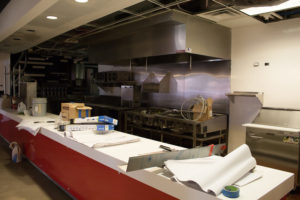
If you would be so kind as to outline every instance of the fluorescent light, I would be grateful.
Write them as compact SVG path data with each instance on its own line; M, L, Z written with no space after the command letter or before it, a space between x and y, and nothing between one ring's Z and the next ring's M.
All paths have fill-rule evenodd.
M59 18L56 16L48 16L45 18L52 20L57 20Z
M206 61L211 62L223 61L223 59L219 59L215 58L217 59L209 59Z
M87 3L89 1L87 0L75 0L76 2L81 3Z
M300 6L300 0L289 0L287 1L282 3L274 6L256 7L252 7L240 10L243 12L249 15L256 15L264 13L272 12L276 11L283 10L291 8L298 7Z

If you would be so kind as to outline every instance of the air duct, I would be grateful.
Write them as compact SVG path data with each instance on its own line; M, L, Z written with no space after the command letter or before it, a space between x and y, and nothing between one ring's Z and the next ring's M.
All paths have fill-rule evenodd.
M116 61L121 60L167 55L190 54L196 54L206 57L219 58L227 60L230 60L231 44L231 34L230 29L222 26L202 19L202 18L173 10L135 22L121 26L117 28L102 32L89 38L89 60L92 62L96 62L102 64L110 64Z

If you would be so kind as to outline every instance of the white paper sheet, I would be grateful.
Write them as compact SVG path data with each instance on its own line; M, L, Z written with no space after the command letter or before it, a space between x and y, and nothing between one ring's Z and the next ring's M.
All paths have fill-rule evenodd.
M140 140L138 137L125 134L121 132L115 131L110 131L106 133L102 133L100 134L96 132L98 131L87 130L89 131L80 131L66 132L66 137L73 139L78 142L86 145L93 148L99 148L103 147L112 146L130 143L139 141Z
M35 136L39 131L41 127L48 126L53 126L54 123L47 123L47 121L55 121L55 119L45 116L41 116L43 117L30 117L30 119L23 119L16 127L20 130L25 130L29 132L33 135Z
M233 184L239 187L241 187L250 183L262 177L263 175L264 174L260 171L256 171L252 172L249 172L244 176L236 182Z
M166 167L173 173L176 179L185 184L191 185L190 182L194 182L200 189L211 194L218 195L226 185L231 185L241 178L256 166L256 161L252 156L249 147L245 144L244 144L226 156L222 158L215 156L199 159L195 162L185 163L187 162L181 162L174 160L170 160L165 162Z

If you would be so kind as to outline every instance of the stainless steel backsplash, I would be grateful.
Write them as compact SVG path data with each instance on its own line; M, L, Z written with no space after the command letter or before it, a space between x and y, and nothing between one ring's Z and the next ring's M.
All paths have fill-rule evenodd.
M151 106L163 107L179 109L185 100L191 98L198 96L202 96L206 98L210 97L214 100L213 107L213 111L219 113L224 113L228 114L229 110L229 101L225 94L230 92L230 61L216 61L212 62L194 61L191 70L188 62L184 63L162 64L152 65L147 67L143 66L133 66L132 69L135 73L135 79L138 84L142 84L145 79L147 78L150 73L154 73L157 80L160 81L167 73L171 73L171 76L169 88L169 92L165 93L143 93L142 98L142 103ZM115 66L110 70L130 70L130 67L121 67ZM103 90L101 95L104 95Z

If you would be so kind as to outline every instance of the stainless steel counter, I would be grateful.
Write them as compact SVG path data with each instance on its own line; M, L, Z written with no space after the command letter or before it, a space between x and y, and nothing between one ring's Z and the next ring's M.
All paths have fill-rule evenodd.
M245 124L246 128L246 142L249 146L253 155L257 159L258 164L283 170L295 173L295 185L300 185L299 170L299 166L300 148L299 144L300 128L300 110L284 109L262 108L259 113L253 122L249 124Z

